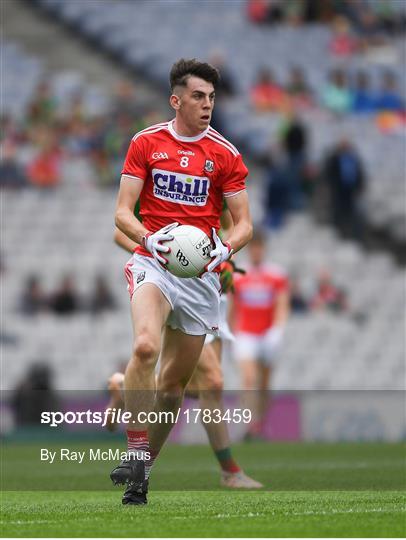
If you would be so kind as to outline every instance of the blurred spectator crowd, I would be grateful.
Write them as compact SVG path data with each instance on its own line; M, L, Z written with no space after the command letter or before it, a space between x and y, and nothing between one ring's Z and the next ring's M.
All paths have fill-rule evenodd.
M270 69L265 67L259 70L257 79L251 90L251 100L256 111L273 111L287 114L289 111L318 106L323 107L337 114L372 114L384 111L405 112L405 103L401 96L394 73L387 71L383 73L380 88L372 88L368 73L363 71L356 73L354 78L350 77L344 69L336 68L329 73L325 84L318 93L312 91L306 80L304 70L296 66L291 69L288 82L285 86L276 81Z
M61 161L82 157L90 163L97 186L103 187L117 184L129 140L134 133L148 125L162 119L156 111L148 110L138 105L133 86L124 80L120 85L110 110L95 117L87 115L79 94L75 96L68 111L62 111L49 83L45 78L39 85L33 96L26 116L20 120L3 114L1 135L2 159L0 165L0 179L2 187L15 188L30 186L41 188L54 188L61 183ZM328 82L321 92L319 104L336 113L352 112L366 114L384 110L403 111L404 104L397 88L394 76L389 71L384 75L382 89L378 92L371 89L367 73L358 73L354 86L349 86L345 72L338 69L330 74ZM288 127L294 110L315 106L317 102L307 83L302 69L293 67L287 87L279 85L268 68L261 68L251 93L253 106L259 111L277 111L281 113L283 122ZM299 127L295 124L293 129L287 130L286 145L291 155L301 153L305 148L305 126ZM224 67L224 79L219 91L219 101L235 92Z
M295 26L318 22L332 24L342 23L346 25L346 34L352 33L357 34L358 38L353 40L360 48L364 40L374 39L381 40L388 34L400 33L405 31L406 19L395 6L401 2L397 0L247 0L247 14L250 21L256 24L273 24L286 23Z
M381 90L371 90L367 73L359 71L353 85L349 85L345 71L338 68L331 72L325 86L317 96L308 86L303 68L292 67L287 86L278 85L269 68L260 68L257 81L251 89L252 106L262 114L268 111L278 112L280 118L279 139L262 157L266 173L266 223L272 227L280 227L289 211L306 208L319 180L327 183L331 221L351 236L363 239L363 217L359 201L365 188L366 177L361 159L350 140L340 140L320 163L310 163L308 153L308 124L299 117L302 108L323 107L337 113L373 113L379 111L403 111L404 103L396 85L396 77L390 72L384 72ZM52 189L62 184L63 164L76 161L82 162L82 170L87 183L100 187L113 186L117 184L128 143L134 132L162 119L157 111L138 102L134 86L128 81L121 82L114 97L100 114L94 115L87 111L80 92L72 92L67 104L61 102L53 90L52 77L41 79L29 103L25 115L19 118L4 114L2 120L0 187L17 188L31 186L44 189ZM221 129L221 105L236 93L232 78L220 54L213 56L212 61L221 68L223 76L218 92L218 109L213 118L213 125Z
M282 123L301 112L316 109L329 111L336 115L355 114L369 115L390 112L405 116L405 101L398 83L398 74L388 66L381 70L380 81L360 66L355 70L346 68L346 57L363 53L370 47L380 50L392 48L391 38L405 32L406 12L400 10L395 1L380 0L248 0L246 6L249 22L266 24L288 23L296 27L306 23L328 24L330 28L330 43L327 51L320 51L320 55L330 55L338 58L336 66L322 72L322 79L308 81L307 61L288 66L287 78L282 82L268 65L261 65L262 54L258 56L248 92L252 111L262 115L267 112L280 114ZM25 70L31 94L17 111L1 110L1 137L2 159L0 166L0 186L5 187L33 186L43 188L54 188L62 182L62 162L74 159L86 159L89 181L100 187L117 185L123 160L131 136L140 129L163 119L153 105L140 102L133 84L123 80L116 90L117 94L101 101L97 92L92 97L99 105L91 107L84 86L72 84L68 74L39 74L34 71L30 81L29 70ZM209 60L221 69L222 80L217 93L217 107L213 120L213 126L238 142L238 137L224 120L223 105L241 94L243 81L238 81L221 48L211 52ZM5 89L5 103L15 95L13 70L24 67L24 53L15 49L14 44L2 43L6 70L10 69ZM92 6L70 6L78 17ZM52 0L41 2L46 6L64 9L63 5ZM126 8L125 1L119 7Z
M265 223L272 228L278 228L283 225L289 213L309 207L312 203L316 191L319 199L319 192L324 192L323 203L330 222L334 224L343 235L363 241L365 237L365 218L362 202L367 180L364 164L354 145L348 138L343 137L327 152L320 163L312 163L309 157L308 146L308 130L304 122L299 117L293 116L282 121L279 133L279 143L266 154L263 159L266 191L265 206Z
M104 276L99 275L95 278L93 291L86 297L79 292L73 275L67 273L61 280L56 290L49 293L44 290L39 275L31 275L27 277L19 302L18 311L25 316L34 316L45 313L52 313L59 316L71 315L80 312L87 312L93 315L97 315L117 309L117 303L108 281ZM298 314L307 312L328 310L338 313L349 313L349 305L345 290L335 284L330 271L326 269L321 269L314 285L314 291L308 295L303 294L298 279L294 277L291 281L291 311Z
M308 298L301 289L299 280L295 277L291 280L290 290L291 288L291 309L293 314L299 314L306 313L310 311L316 311L321 312L325 310L337 313L350 313L350 308L346 291L342 288L335 284L330 271L326 269L321 269L317 278L314 291Z
M17 188L32 186L38 188L51 189L61 185L63 164L72 160L86 161L88 181L98 187L117 185L122 165L129 142L134 133L159 119L154 111L138 105L133 84L123 80L117 88L117 95L106 106L104 110L96 115L88 111L79 91L73 92L67 101L61 102L53 88L53 76L49 75L40 81L28 105L26 113L21 119L3 113L1 120L1 136L2 157L0 168L0 187Z
M27 278L20 300L20 304L18 308L19 312L27 316L35 316L42 313L52 313L59 316L65 316L74 314L80 312L88 312L93 315L99 315L107 311L113 311L117 308L117 304L108 282L104 276L100 275L96 276L94 283L94 288L90 293L88 297L83 297L78 290L73 275L68 274L63 276L58 287L53 292L49 293L44 290L42 286L40 277L36 275L32 275Z

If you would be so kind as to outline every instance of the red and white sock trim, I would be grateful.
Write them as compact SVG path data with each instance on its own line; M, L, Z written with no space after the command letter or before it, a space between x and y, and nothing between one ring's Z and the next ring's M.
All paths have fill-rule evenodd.
M138 452L138 454L149 452L149 443L148 438L147 431L135 431L127 430L127 447L129 452Z

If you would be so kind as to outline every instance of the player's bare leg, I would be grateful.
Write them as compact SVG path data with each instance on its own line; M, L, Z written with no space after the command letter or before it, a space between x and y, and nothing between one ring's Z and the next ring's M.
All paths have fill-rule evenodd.
M200 357L204 343L205 335L198 336L188 335L181 331L165 327L160 364L160 370L157 380L157 390L154 411L158 413L162 411L173 413L175 419L179 408L182 403L185 389L195 369ZM150 468L172 429L174 422L154 422L149 425L148 432L152 456L146 474L148 478Z
M210 344L204 346L199 362L193 375L192 383L195 383L199 391L199 404L201 409L220 410L223 414L223 376L221 368L221 341L217 339ZM227 424L223 421L219 422L208 422L202 423L205 429L211 446L219 462L221 469L221 484L225 487L235 488L256 489L264 487L260 483L247 476L241 469L232 456L230 447L231 445Z
M152 410L154 401L155 381L155 367L160 353L162 329L171 310L171 306L159 288L148 282L135 291L131 303L131 309L134 337L133 353L125 372L124 387L125 393L124 398L126 410L132 413L133 430L141 430L145 429L145 424L138 422L137 414L141 411L147 413Z
M118 425L113 419L112 410L116 409L116 410L124 408L124 399L123 395L124 379L124 374L120 372L116 372L108 379L108 390L110 395L110 399L106 409L111 411L110 412L107 417L106 428L110 431L115 431Z
M215 354L218 361L218 364L221 365L222 349L222 341L220 338L216 338L209 344L214 351Z
M250 409L252 414L252 420L248 431L245 438L247 440L259 437L260 432L259 411L259 402L258 379L259 375L258 370L258 361L248 358L241 361L240 362L242 389L242 407Z
M258 429L258 433L261 434L269 405L270 403L269 387L269 383L272 371L272 366L262 363L258 363L257 367L258 373L258 406L257 413Z
M218 409L223 410L222 396L223 388L223 377L220 363L212 344L208 344L204 346L199 362L193 375L199 394L199 404L201 409L207 409L211 410ZM212 422L210 423L202 423L205 429L211 446L215 452L224 448L229 447L230 443L227 427L224 422L216 423Z
M124 384L124 399L126 410L131 413L131 429L127 429L128 449L128 458L113 470L110 476L114 484L129 484L123 498L123 504L142 504L146 503L145 467L144 463L150 450L146 425L139 421L138 415L141 411L147 415L152 409L154 401L155 381L155 368L161 348L161 337L162 329L171 310L171 306L158 287L150 283L145 283L135 291L131 303L131 307L134 335L133 352L125 373Z
M222 410L223 405L222 401L223 379L220 361L221 355L221 340L216 340L210 344L204 346L197 366L187 387L188 394L194 397L199 397L199 387L201 388L200 403L200 408L218 409ZM223 421L219 423L203 423L208 436L210 444L220 464L222 470L221 483L224 487L254 489L264 487L260 483L247 476L231 456L229 435L227 425ZM108 387L111 396L108 408L117 410L124 407L123 395L124 373L116 372L109 378ZM116 429L117 423L113 422L110 415L106 426L111 432Z

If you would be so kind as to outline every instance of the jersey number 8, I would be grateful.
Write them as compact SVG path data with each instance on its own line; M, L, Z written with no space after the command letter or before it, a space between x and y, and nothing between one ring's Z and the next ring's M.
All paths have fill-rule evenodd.
M180 166L185 168L186 167L189 165L189 157L188 157L185 156L180 159Z

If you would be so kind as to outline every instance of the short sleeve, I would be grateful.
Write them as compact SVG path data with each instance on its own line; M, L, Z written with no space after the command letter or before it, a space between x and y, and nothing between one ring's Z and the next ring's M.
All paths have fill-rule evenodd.
M223 184L223 193L225 198L236 194L246 189L245 180L248 174L248 170L244 163L240 154L236 156L232 158L234 159L227 164L228 170L224 170L225 178Z
M123 168L121 174L133 176L141 179L146 180L148 172L148 165L146 157L145 139L141 136L136 138L131 141L125 160Z

